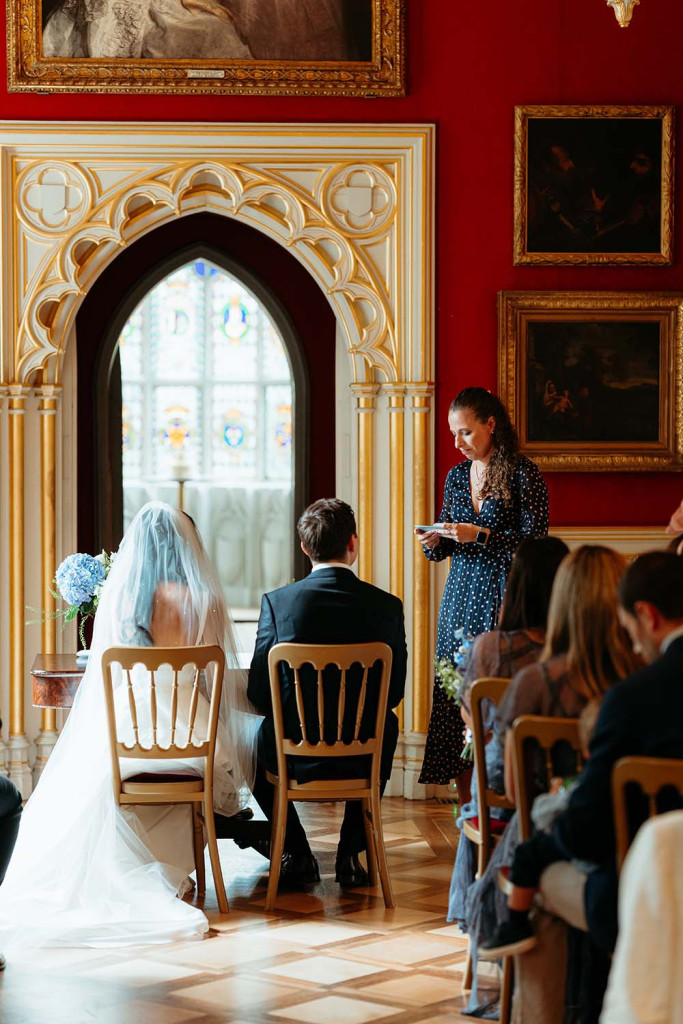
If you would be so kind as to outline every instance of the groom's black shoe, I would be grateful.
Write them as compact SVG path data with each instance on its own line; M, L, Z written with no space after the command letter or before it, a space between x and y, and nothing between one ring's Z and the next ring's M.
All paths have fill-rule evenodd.
M338 852L335 864L335 880L343 887L350 888L365 887L369 885L369 877L367 872L360 862L357 854L339 854Z
M280 886L288 888L298 888L316 884L320 882L320 875L317 861L309 850L308 852L296 853L285 852L282 858L280 876Z
M260 837L255 836L251 837L234 838L236 845L241 849L247 849L251 848L255 850L267 860L270 860L270 837Z

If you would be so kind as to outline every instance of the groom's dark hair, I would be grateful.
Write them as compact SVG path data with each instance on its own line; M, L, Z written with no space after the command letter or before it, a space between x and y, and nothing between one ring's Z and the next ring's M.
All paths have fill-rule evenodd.
M313 563L341 560L345 554L352 536L357 533L355 516L351 507L340 499L330 498L317 500L307 508L299 519L297 527L299 538L309 557Z

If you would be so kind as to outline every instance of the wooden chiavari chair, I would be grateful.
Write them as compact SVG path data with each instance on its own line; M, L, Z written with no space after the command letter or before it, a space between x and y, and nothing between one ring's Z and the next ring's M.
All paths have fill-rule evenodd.
M663 789L674 787L683 798L683 760L645 757L625 757L616 762L612 771L612 789L617 855L617 866L620 871L635 833L629 820L628 795L627 791L629 786L637 786L647 800L647 817L654 817L671 807L660 808L658 797Z
M113 775L114 796L119 805L152 804L190 804L192 811L193 841L198 893L205 893L205 875L203 827L206 833L219 910L223 915L229 911L219 857L213 812L213 778L217 728L225 662L223 651L217 646L192 647L111 647L102 654L102 664ZM163 761L204 758L203 776L163 774ZM143 760L150 769L122 781L120 764L127 759ZM209 697L208 716L198 714L201 671L206 673ZM162 666L169 666L172 674L170 688L165 684L160 695L157 676ZM169 698L168 724L160 724L160 700ZM112 669L119 665L125 679L115 690ZM125 686L126 708L116 706L120 686ZM189 665L195 670L190 673L182 672ZM142 666L144 672L134 672L135 666Z
M509 678L483 677L473 683L470 692L470 700L474 757L474 768L477 784L478 815L476 819L463 820L463 834L477 846L477 878L481 877L487 866L494 847L506 824L491 818L491 809L495 807L514 811L514 804L489 786L486 769L485 752L487 738L484 724L483 701L491 701L496 707L500 702L511 681ZM465 992L471 989L473 977L473 963L471 945L469 946L462 987ZM503 989L509 988L509 980L504 974L510 970L510 965L506 962L504 969Z
M392 909L394 903L385 850L380 809L380 762L392 659L391 649L385 643L369 643L353 645L316 645L281 643L271 648L268 659L277 759L277 774L267 772L266 776L276 789L272 827L270 871L265 909L272 910L276 899L286 829L287 805L289 800L319 802L361 800L363 808L370 885L377 884L377 863L385 906ZM288 759L303 758L345 760L351 758L368 757L369 769L364 777L323 779L299 783L290 776ZM298 743L285 735L283 716L280 671L285 665L293 673L297 716L302 738ZM339 674L334 742L326 742L326 721L329 734L330 692L326 695L323 684L323 671L333 665ZM368 738L359 738L367 704L369 671L379 663L380 668L374 721ZM347 686L349 669L360 666L362 673L358 695L354 698ZM308 666L306 699L301 674L303 666ZM310 714L313 702L317 715Z

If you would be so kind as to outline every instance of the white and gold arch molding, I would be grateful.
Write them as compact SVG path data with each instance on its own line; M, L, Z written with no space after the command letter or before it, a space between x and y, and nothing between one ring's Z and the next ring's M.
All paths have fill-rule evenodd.
M2 403L0 477L0 707L6 728L0 759L26 796L57 737L54 712L43 712L39 723L30 707L30 664L37 650L56 651L63 641L52 623L26 627L26 604L50 607L49 585L57 562L75 542L76 401L74 346L89 341L75 337L75 315L91 284L126 245L172 219L205 210L248 223L291 250L325 292L336 313L347 379L337 409L354 408L345 495L357 504L362 539L360 573L404 598L413 655L404 716L403 767L394 780L393 791L412 793L429 706L432 649L428 565L412 542L411 525L432 517L433 281L433 127L428 125L273 125L0 123L2 213L0 375Z

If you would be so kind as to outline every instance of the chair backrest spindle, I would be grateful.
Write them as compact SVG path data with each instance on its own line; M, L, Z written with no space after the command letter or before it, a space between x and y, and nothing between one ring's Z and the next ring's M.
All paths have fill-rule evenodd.
M157 745L157 727L158 723L157 702L155 671L153 668L150 672L150 703L152 726L152 741L153 745Z
M367 690L368 674L370 665L363 665L363 674L360 692L358 701L354 733L354 741L359 741L361 723L365 709L365 705L367 694Z
M173 746L176 741L176 737L178 710L179 672L177 668L174 668L173 673L172 689L171 694L170 729L170 742Z
M139 743L139 733L136 702L132 679L131 671L129 667L126 671L127 683L128 699L135 744Z
M188 733L187 741L188 745L192 744L197 712L199 695L199 669L195 667L193 682L189 714Z
M341 673L338 707L337 738L337 742L340 742L342 738L342 732L346 706L347 672L345 668Z
M325 706L323 686L323 668L319 666L317 670L316 686L317 692L318 733L321 741L324 735L324 728Z
M295 670L295 686L296 704L304 743L308 742L305 713L304 709L303 694L299 666Z

